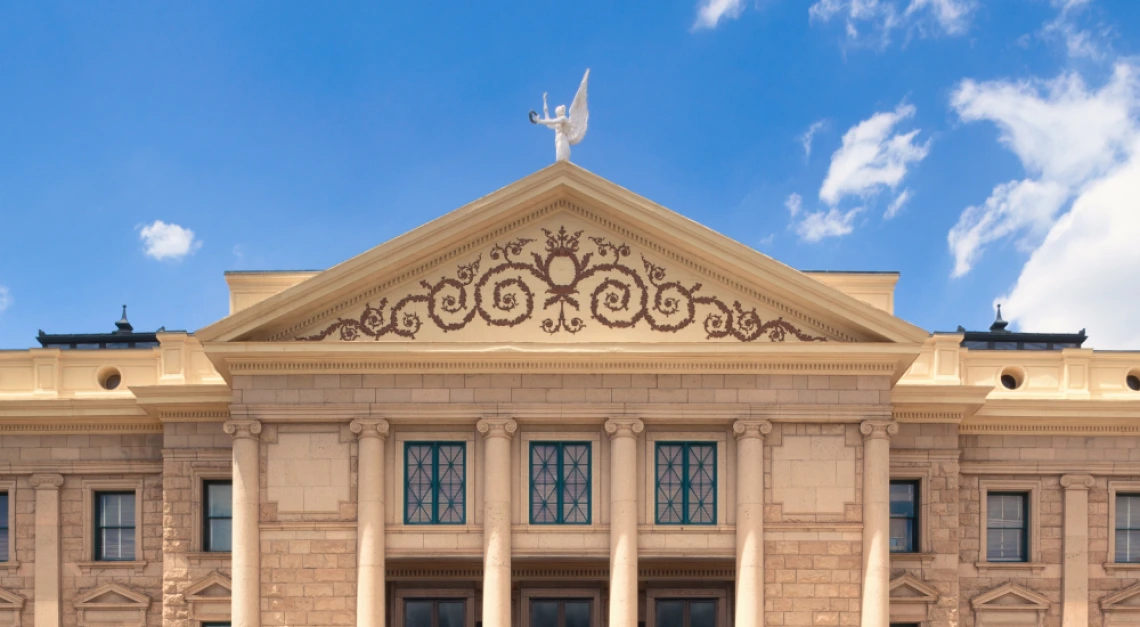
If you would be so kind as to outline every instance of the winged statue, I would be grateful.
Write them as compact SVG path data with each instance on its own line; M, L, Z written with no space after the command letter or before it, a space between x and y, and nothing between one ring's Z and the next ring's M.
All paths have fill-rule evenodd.
M547 94L543 93L543 117L539 118L535 111L529 111L529 118L531 123L545 125L555 131L556 161L569 161L570 153L570 146L578 144L586 135L588 120L587 95L587 86L589 73L587 68L570 108L568 117L565 105L558 105L555 110L555 117L550 118L547 104Z

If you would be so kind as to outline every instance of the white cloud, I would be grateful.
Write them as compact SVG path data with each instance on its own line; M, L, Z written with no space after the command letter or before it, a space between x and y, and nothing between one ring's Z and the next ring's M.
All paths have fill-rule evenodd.
M810 157L811 153L812 145L815 134L826 127L827 123L827 120L819 120L810 125L810 126L800 138L801 143L804 149L805 157Z
M1140 197L1140 138L1134 138L1129 159L1083 189L1068 212L1053 225L1043 242L1031 255L1010 293L999 300L1005 305L1002 310L1023 329L1036 331L1073 332L1087 327L1090 337L1088 345L1099 348L1140 349L1140 329L1135 322L1136 303L1140 302L1140 282L1133 280L1132 271L1140 267L1140 213L1136 209L1136 199Z
M901 0L818 0L809 7L809 17L812 22L829 22L834 19L844 19L846 32L849 43L859 43L865 33L874 34L877 45L884 47L889 43L892 31L903 30L908 38L915 34L926 36L936 34L961 35L968 31L971 18L977 6L976 0L910 0L904 4Z
M796 217L802 209L802 197L797 193L792 193L787 198L785 202L785 206L788 210L791 217Z
M883 220L889 220L895 217L901 210L909 200L910 196L910 191L904 188L888 206L883 216Z
M0 313L4 312L11 304L12 300L9 288L0 284Z
M966 208L947 237L955 260L953 276L967 274L989 243L1020 233L1022 247L1032 249L1053 225L1059 211L1077 193L1126 160L1139 133L1135 113L1140 103L1140 87L1134 67L1118 64L1109 82L1098 91L1089 90L1077 74L1068 73L1050 81L986 82L963 81L952 96L952 105L963 121L991 121L999 127L1001 140L1020 160L1029 177L1024 180L1007 182L996 186L984 204Z
M827 211L818 211L807 214L804 218L796 227L796 233L806 242L816 242L827 237L837 237L846 235L852 232L854 219L863 209L858 208L847 211L842 211L832 208Z
M825 202L833 206L846 196L853 195L865 198L876 195L885 187L895 189L906 175L909 166L922 160L928 154L929 142L920 144L916 143L917 130L906 133L894 133L895 127L902 121L913 117L915 110L914 106L902 104L893 112L880 112L854 126L844 135L841 146L833 155L828 173L820 189L819 196Z
M714 29L722 19L735 19L741 14L744 8L744 0L700 0L697 17L693 29Z
M1078 25L1080 14L1091 0L1053 0L1052 5L1059 10L1057 17L1045 24L1041 33L1047 38L1058 38L1064 41L1069 56L1075 58L1101 59L1104 54L1090 32Z
M157 219L155 222L140 229L140 239L145 243L145 253L152 258L159 260L169 259L178 260L192 253L201 247L201 240L196 240L193 231L176 224L169 224Z

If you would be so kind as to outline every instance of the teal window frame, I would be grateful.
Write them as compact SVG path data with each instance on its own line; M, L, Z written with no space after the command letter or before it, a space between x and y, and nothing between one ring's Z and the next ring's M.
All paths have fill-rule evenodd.
M592 521L592 443L587 441L531 441L529 449L530 486L529 519L531 524L540 525L589 525ZM567 470L566 447L580 447L586 448L585 497L585 520L567 521L567 492L566 488ZM553 504L541 495L539 486L536 480L545 464L544 462L536 463L535 454L538 447L551 447L555 448L554 488L553 493L555 498ZM537 520L535 505L553 506L554 520ZM576 504L570 503L571 512Z
M655 522L659 525L716 525L718 516L718 443L714 441L658 441L654 448ZM708 507L701 507L711 512L708 520L693 520L691 508L691 494L693 490L693 471L690 452L697 448L711 450L711 460L712 468L709 476L711 501ZM662 510L663 501L662 476L663 470L667 472L674 464L668 461L663 469L662 460L662 447L681 447L679 480L681 501L680 520L664 520L663 515L668 509ZM663 503L668 507L668 502Z
M467 487L466 473L467 461L467 443L463 441L407 441L404 447L404 523L408 525L466 525ZM440 473L440 447L458 447L462 456L460 485L457 493L462 499L457 520L442 520L441 513L454 508L454 504L441 503L441 486L443 480ZM413 508L412 497L413 467L411 454L412 448L430 447L430 477L428 489L430 493L430 511L427 520L413 519L413 513L425 509L417 503ZM417 468L423 464L416 463Z

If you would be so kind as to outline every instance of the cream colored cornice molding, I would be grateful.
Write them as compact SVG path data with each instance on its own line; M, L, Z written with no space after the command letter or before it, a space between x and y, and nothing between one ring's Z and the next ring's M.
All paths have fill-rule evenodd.
M1044 436L1055 435L1096 435L1105 436L1124 435L1131 436L1140 435L1140 426L1133 421L1130 425L1113 420L1098 423L1095 419L1085 420L1074 424L1065 422L1035 422L1031 417L1015 421L1011 420L982 423L964 423L959 426L959 435L1040 435Z
M891 400L894 407L894 419L901 423L947 423L956 424L973 415L984 405L992 387L986 386L944 385L919 385L900 383L891 390Z
M1140 475L1140 462L1069 461L961 461L960 466L960 474L979 475L1057 475L1074 474L1100 476L1131 476Z
M229 419L228 407L234 395L227 384L201 384L199 385L171 385L135 386L131 388L137 399L137 404L148 414L157 418L162 422L223 422Z
M115 434L138 433L163 433L162 424L157 422L93 422L89 421L32 423L26 422L14 422L0 421L0 435L14 435L18 434L29 435L39 434L48 435L81 434Z
M784 307L822 313L821 317L834 318L870 337L878 336L888 341L921 342L928 333L813 279L576 166L560 162L343 263L307 281L197 332L206 341L282 336L337 312L344 300L376 286L377 276L410 275L432 269L433 255L454 256L473 251L472 239L488 241L518 228L532 219L528 214L559 211L558 201L568 202L580 212L595 214L595 221L613 231L623 227L637 236L654 239L657 247L671 248L721 270L725 279L747 286L763 285L767 297Z
M163 463L159 460L151 461L147 460L135 461L79 461L53 460L52 461L36 462L0 463L0 474L28 475L42 473L70 475L90 475L157 474L163 472Z
M1088 423L1096 424L1111 420L1119 420L1121 424L1135 423L1140 411L1140 398L1133 400L1097 400L1081 399L1077 400L1044 398L1028 399L1001 398L989 400L967 423L986 423L1011 422L1018 423L1023 419L1034 421L1048 421L1053 419L1071 424Z
M0 400L0 420L24 418L62 418L73 419L96 418L116 418L130 420L136 418L146 418L146 413L139 406L135 397L129 397L110 399L54 399L32 400Z
M889 376L893 381L899 379L921 349L919 344L759 343L615 343L551 344L356 342L304 342L262 343L208 343L205 350L228 381L235 375L315 374L333 372L345 374L454 373L670 373L869 375Z
M729 426L736 420L766 420L771 422L852 423L870 419L890 420L890 407L883 405L766 405L698 403L569 403L387 403L365 404L263 405L233 405L230 410L234 419L255 420L268 423L319 422L341 423L364 418L382 418L393 424L435 424L475 423L484 418L494 417L513 420L526 424L560 424L572 421L602 424L610 418L639 419L650 424L696 424Z

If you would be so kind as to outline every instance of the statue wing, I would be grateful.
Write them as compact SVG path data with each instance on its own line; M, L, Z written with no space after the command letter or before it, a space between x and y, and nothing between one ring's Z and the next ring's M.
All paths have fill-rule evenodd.
M569 112L570 124L570 131L568 135L569 144L573 145L579 143L584 137L587 131L588 119L587 96L587 86L589 74L589 69L587 69L572 103Z

